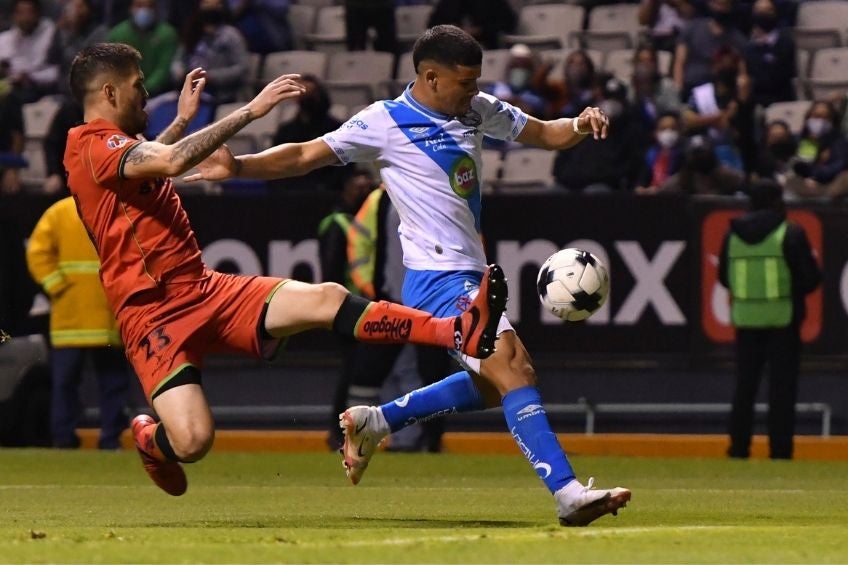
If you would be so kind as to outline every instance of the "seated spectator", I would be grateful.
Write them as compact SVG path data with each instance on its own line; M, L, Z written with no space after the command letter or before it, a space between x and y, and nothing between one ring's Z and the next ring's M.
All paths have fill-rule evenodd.
M13 194L19 192L21 187L19 175L19 169L27 165L22 156L24 145L24 125L21 105L17 98L8 92L0 94L0 194Z
M436 25L449 24L459 27L471 35L486 49L495 49L499 47L499 35L506 33L513 33L517 20L516 14L507 0L439 0L435 5L428 23L428 28Z
M0 72L10 85L21 103L28 103L36 101L44 95L55 93L58 85L59 75L59 51L55 23L41 15L41 4L39 0L14 0L12 4L13 27L6 31L0 33L0 63L4 69Z
M242 33L247 42L249 52L265 55L269 53L288 50L292 49L292 34L288 18L288 14L291 0L229 0L229 6L236 26Z
M637 180L636 192L642 194L655 194L670 176L676 174L682 165L684 144L681 134L682 125L680 115L669 111L659 116L654 133L654 143L646 152L642 169Z
M657 192L662 193L669 193L680 192L693 195L732 195L742 190L744 186L744 176L741 172L720 163L717 157L711 140L705 136L694 136L688 140L684 154L684 160L679 171L666 180Z
M721 48L729 48L739 53L743 53L747 42L746 37L733 26L734 0L709 0L709 18L695 18L682 31L675 50L673 78L683 100L687 100L692 89L711 80L711 70L715 53Z
M594 104L594 94L593 90L596 80L596 71L593 61L584 50L576 50L568 54L563 64L564 80L552 80L547 78L553 66L548 62L543 63L539 68L532 82L533 87L546 101L546 118L562 116L571 117L578 115L585 107Z
M535 117L543 118L546 103L539 93L535 91L531 83L532 78L538 69L539 63L533 52L524 44L515 44L510 50L510 57L503 80L496 82L491 89L491 93L499 99L518 107L523 111Z
M634 67L631 82L632 92L631 101L645 129L650 130L654 129L658 116L668 113L679 113L681 109L679 93L672 79L661 75L656 50L650 46L642 46L635 50L633 63Z
M140 65L145 78L145 86L151 98L172 88L170 70L178 45L178 36L176 30L167 22L159 21L155 7L155 0L131 0L130 18L119 23L108 32L107 38L108 42L118 42L127 44L139 50L143 55Z
M61 55L60 65L62 77L67 77L73 60L79 51L88 46L105 41L108 30L96 14L91 0L69 0L65 5L57 25ZM70 95L69 87L66 80L61 80L58 88L62 93Z
M745 63L752 81L752 103L767 106L775 102L795 100L793 80L797 76L795 43L790 30L777 28L778 18L776 7L772 0L758 0L754 4L752 14L753 26L750 39L745 50Z
M216 104L235 102L240 87L245 81L248 69L248 53L246 43L239 30L227 23L229 16L228 9L224 0L201 0L198 10L186 24L183 33L182 41L171 66L172 81L179 83L190 70L200 67L207 71L205 91L213 97Z
M273 145L308 141L339 128L343 124L328 113L332 102L326 89L316 76L306 74L300 78L305 90L298 100L298 111L293 119L280 125L273 139ZM302 176L271 181L271 186L293 189L318 189L341 190L344 174L343 167L322 167Z
M689 102L683 113L684 132L688 135L705 134L711 138L718 158L724 164L741 171L745 170L739 146L742 131L751 134L753 119L753 109L750 96L750 81L744 73L739 56L733 51L727 48L721 48L714 57L711 81L693 88Z
M641 164L641 157L649 144L627 101L627 89L624 83L610 75L605 75L599 82L596 95L597 106L605 112L610 120L610 133L606 140L596 140L591 136L570 149L558 152L554 165L554 175L558 185L569 190L593 193L632 189Z
M828 185L842 172L848 168L848 149L846 149L846 141L839 131L839 116L834 106L828 102L818 101L811 106L806 115L804 128L801 133L792 169L786 180L786 189L789 193L801 198L826 196L829 191Z
M648 29L652 45L655 49L673 52L680 32L695 15L695 6L691 0L641 0L639 12L639 23Z
M797 144L789 126L785 121L775 120L766 125L762 147L759 152L754 171L759 178L770 178L785 186L786 176L791 170L792 163L797 149Z

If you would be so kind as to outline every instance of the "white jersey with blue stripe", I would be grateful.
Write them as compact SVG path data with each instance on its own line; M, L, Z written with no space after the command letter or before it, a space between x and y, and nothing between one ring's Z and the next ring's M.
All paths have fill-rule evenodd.
M401 220L399 231L406 267L410 269L447 271L462 270L484 271L486 262L480 234L481 196L480 192L481 146L483 135L510 141L518 136L527 122L527 115L517 108L488 94L480 93L472 99L470 112L460 118L438 113L417 103L409 88L395 100L377 102L357 113L337 130L322 137L344 164L355 162L372 162L376 165Z

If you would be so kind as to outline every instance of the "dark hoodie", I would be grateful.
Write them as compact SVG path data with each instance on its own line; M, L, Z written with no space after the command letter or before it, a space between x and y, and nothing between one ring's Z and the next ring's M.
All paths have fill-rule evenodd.
M814 257L805 232L799 225L789 222L787 228L783 244L783 251L792 277L793 324L801 324L805 315L805 295L815 290L821 281L821 271ZM732 220L730 229L724 240L719 260L719 277L722 285L729 288L728 260L728 246L730 234L734 233L747 243L754 244L762 241L786 219L785 211L781 209L761 209L751 211L741 217Z

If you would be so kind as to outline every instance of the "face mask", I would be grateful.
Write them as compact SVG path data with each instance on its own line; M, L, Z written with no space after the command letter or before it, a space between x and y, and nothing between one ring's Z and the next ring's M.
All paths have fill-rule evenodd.
M142 29L149 29L155 22L155 18L156 18L154 10L144 7L143 8L139 8L132 12L132 17L136 26Z
M774 30L777 26L777 17L769 13L755 13L752 17L752 21L755 26L768 33Z
M710 14L711 18L715 20L719 25L723 27L727 27L731 25L733 20L733 12L711 11Z
M772 157L780 161L788 161L795 153L795 144L790 140L780 140L772 143L768 145L768 150Z
M679 133L674 130L662 130L657 133L657 141L662 147L667 149L672 147L676 144L679 139Z
M623 113L624 109L623 105L620 101L612 99L608 99L600 102L598 106L611 120L620 117Z
M832 127L830 122L828 120L821 118L810 118L806 120L806 128L811 135L816 138L821 137L829 133Z
M525 88L529 82L531 73L528 69L520 68L514 68L509 71L508 78L508 82L511 88L515 90L521 90Z

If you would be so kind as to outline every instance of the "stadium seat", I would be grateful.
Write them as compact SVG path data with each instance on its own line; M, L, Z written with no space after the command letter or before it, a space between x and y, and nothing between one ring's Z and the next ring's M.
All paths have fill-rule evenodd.
M795 42L796 49L813 52L819 49L833 47L840 47L842 43L841 33L839 29L835 28L831 29L817 28L803 28L797 27L792 30L793 37Z
M510 59L510 53L508 49L492 49L483 51L483 55L481 75L478 81L481 89L496 82L505 80L506 69Z
M23 105L24 131L24 143L23 156L29 164L24 168L20 169L20 179L25 185L40 186L47 176L47 171L43 145L44 139L59 108L60 104L56 98L50 97L45 97L36 102Z
M391 82L394 64L394 57L390 53L371 51L358 51L354 52L341 52L331 54L328 61L327 79L325 83L333 102L351 107L369 104L378 97L378 93L382 94L381 87Z
M316 18L317 10L316 6L301 3L290 5L288 13L288 19L293 39L294 50L302 50L306 48L305 35L313 32Z
M576 49L557 49L555 50L545 50L540 53L543 60L550 63L552 67L549 78L555 80L562 80L564 77L564 63L568 55ZM603 68L604 54L598 51L592 50L585 50L587 54L592 61L597 72Z
M392 81L393 87L393 95L398 96L409 83L415 80L416 75L413 63L412 52L406 52L399 55L396 71L396 78Z
M309 49L320 51L328 54L346 50L346 34L345 11L344 6L324 6L318 10L313 32L304 34L304 41Z
M848 87L848 47L838 47L821 49L815 52L810 66L809 77L805 82L806 91L810 98L814 100L825 97L837 92L845 91Z
M781 120L786 122L789 126L792 133L796 135L800 134L804 124L804 118L812 103L811 101L801 100L799 101L777 102L772 104L765 108L765 121L767 124L776 120Z
M553 166L556 156L556 152L542 149L530 148L521 148L508 151L503 160L501 177L494 185L500 189L523 186L541 186L547 188L553 187Z
M805 29L823 29L827 30L836 29L845 34L848 30L848 3L843 0L818 0L799 3L798 7L796 24L797 28ZM847 39L844 35L842 44L845 44Z
M535 48L565 48L570 46L572 34L582 30L585 9L581 6L557 4L527 5L520 9L516 35L508 34L503 36L503 41L508 45L523 43Z
M397 36L400 50L406 50L410 49L420 34L427 29L429 19L433 8L429 5L413 5L409 6L397 6L395 13Z
M640 30L638 19L639 4L612 4L595 6L589 13L588 30L581 32L576 32L575 37L579 38L579 44L585 48L606 52L618 49L625 49L635 46Z
M284 51L271 53L266 55L261 74L260 81L263 85L281 75L293 73L314 75L322 80L326 77L327 56L324 52L310 51Z
M501 171L502 155L500 150L494 149L483 149L481 153L482 165L482 171L480 175L481 182L484 188L492 187L499 179Z

